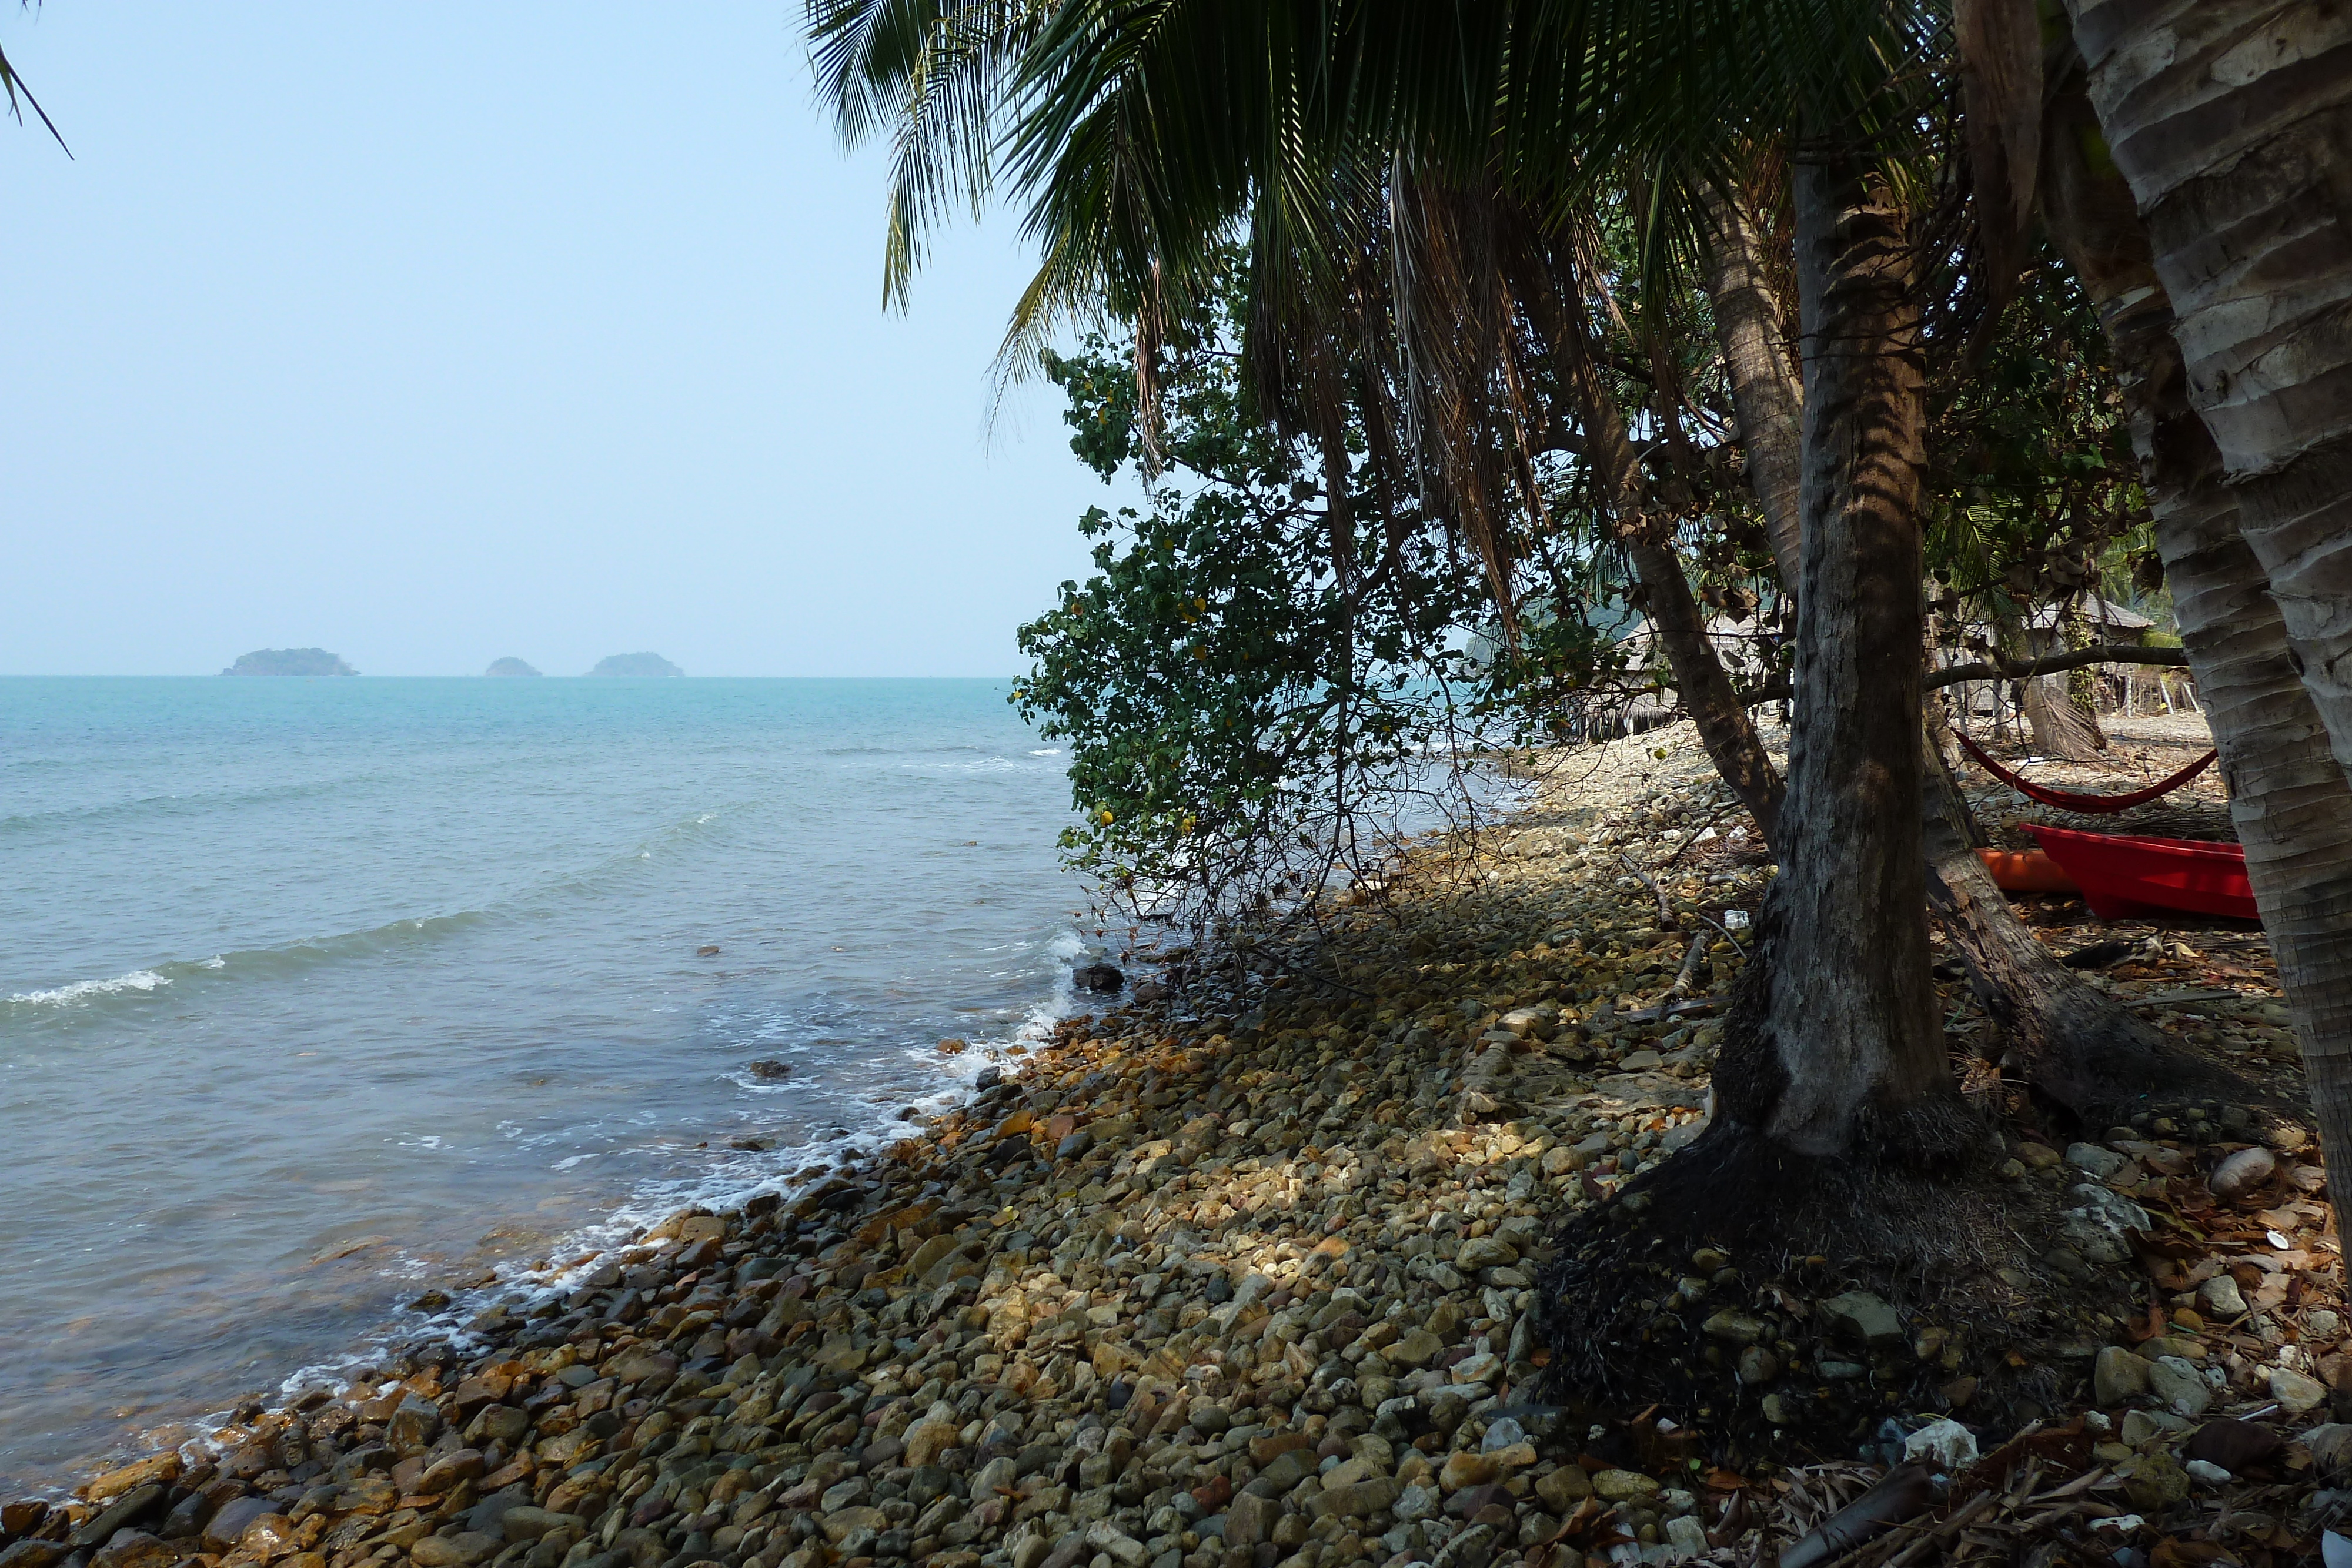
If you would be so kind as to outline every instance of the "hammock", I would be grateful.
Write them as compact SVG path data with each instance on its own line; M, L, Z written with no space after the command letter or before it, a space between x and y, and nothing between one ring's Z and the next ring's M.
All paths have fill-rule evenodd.
M2217 751L2209 750L2202 758L2173 775L2144 789L2122 794L2089 794L2053 789L2031 783L2001 766L1955 727L1954 733L1969 754L1992 776L2032 800L2063 810L2090 814L2114 814L2163 796L2192 779L2216 759Z

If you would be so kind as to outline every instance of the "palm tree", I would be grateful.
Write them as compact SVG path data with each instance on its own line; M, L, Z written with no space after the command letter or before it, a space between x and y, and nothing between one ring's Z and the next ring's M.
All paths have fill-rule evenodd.
M1224 0L1170 0L1149 8L1067 0L1038 34L1017 74L1011 170L1056 277L1139 306L1194 286L1207 240L1246 220L1272 293L1310 291L1341 192L1368 181L1493 187L1547 216L1574 210L1605 172L1630 159L1673 165L1687 190L1723 192L1745 152L1790 140L1802 386L1757 404L1759 431L1801 421L1795 449L1750 448L1760 497L1796 495L1801 523L1794 735L1778 841L1781 864L1717 1072L1717 1116L1705 1139L1632 1188L1616 1221L1570 1232L1572 1253L1549 1282L1575 1311L1557 1340L1577 1368L1608 1384L1610 1327L1638 1310L1639 1252L1680 1238L1741 1234L1849 1243L1855 1217L1880 1207L1875 1239L1897 1247L1971 1246L1967 1197L1939 1180L1969 1163L1984 1134L1953 1092L1927 972L1921 712L1919 500L1927 187L1906 136L1933 114L1889 97L1939 45L1925 7L1769 0L1696 9L1654 0L1569 0L1491 8L1471 26L1453 8L1353 3L1304 10ZM1753 295L1753 255L1742 277L1737 218L1710 212L1720 300ZM1966 913L1969 887L1938 877L1945 907ZM2022 946L1985 946L1982 962L2022 964ZM1757 355L1748 390L1770 392L1774 367ZM2284 781L2305 778L2308 759L2281 751ZM1997 899L1975 913L1998 934ZM1647 1204L1648 1227L1621 1223Z
M2210 431L2238 510L2238 530L2263 566L2301 674L2343 766L2352 770L2352 333L2345 326L2352 288L2352 172L2345 152L2352 126L2352 14L2284 0L2066 0L2099 127L2146 224L2152 269L2172 303L2189 402Z
M2223 454L2196 408L2169 293L2130 190L2109 155L2085 89L2084 64L2070 47L2053 59L2040 195L2049 229L2096 306L2113 347L2178 620L2231 789L2231 807L2302 1051L2324 1153L2336 1169L2352 1162L2352 790L2318 707L2281 598L2241 526L2246 486L2228 484Z

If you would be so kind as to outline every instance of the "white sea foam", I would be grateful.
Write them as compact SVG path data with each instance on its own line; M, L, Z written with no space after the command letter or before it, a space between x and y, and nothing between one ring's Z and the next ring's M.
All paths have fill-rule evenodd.
M102 996L151 991L172 983L168 978L151 970L142 969L110 979L83 981L58 988L14 994L7 998L12 1003L32 1006L70 1004Z

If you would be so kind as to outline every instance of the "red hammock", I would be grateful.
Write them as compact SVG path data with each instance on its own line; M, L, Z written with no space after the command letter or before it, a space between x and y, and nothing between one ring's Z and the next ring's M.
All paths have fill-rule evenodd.
M2086 794L2032 784L1998 763L1956 727L1954 731L1961 745L1978 763L1997 779L2032 800L2060 809L2089 814L2114 814L2161 797L2192 779L2216 759L2217 751L2209 750L2202 758L2170 777L2144 789L2122 794Z

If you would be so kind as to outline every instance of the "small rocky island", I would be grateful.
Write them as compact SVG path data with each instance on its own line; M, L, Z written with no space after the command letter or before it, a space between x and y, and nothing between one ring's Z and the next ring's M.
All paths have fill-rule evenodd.
M686 672L658 654L650 652L611 655L602 660L589 674L594 676L623 677L682 677Z
M355 676L360 673L340 657L322 649L313 648L257 650L240 656L232 666L221 672L224 675L245 676Z
M484 672L487 677L539 677L543 674L521 658L509 656L495 660Z

